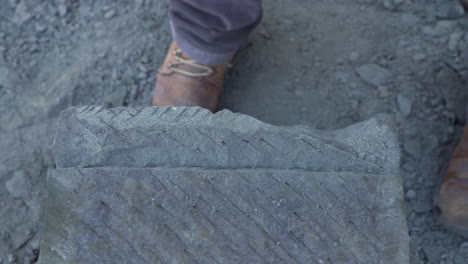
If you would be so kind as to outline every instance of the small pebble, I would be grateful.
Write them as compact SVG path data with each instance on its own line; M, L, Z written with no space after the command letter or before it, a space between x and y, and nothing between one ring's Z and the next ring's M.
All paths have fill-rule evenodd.
M28 230L24 231L26 232L17 231L10 234L13 248L14 249L16 250L20 248L31 239L32 235L32 233Z
M426 55L421 53L416 53L418 54L413 55L412 59L414 60L412 61L419 62L423 61L426 57Z
M108 19L112 18L116 15L116 11L112 9L112 10L107 11L104 16L104 18Z
M144 72L140 72L137 76L138 79L146 79L148 77L146 73Z
M417 139L413 139L408 141L403 144L404 150L417 161L420 160L421 154L422 152L421 145Z
M383 98L387 97L389 94L389 90L387 86L379 86L378 88L379 96Z
M450 135L454 134L455 131L453 126L449 126L447 129L447 133Z
M457 51L459 42L462 37L462 33L456 32L457 33L453 33L449 36L448 43L448 50L452 52Z
M293 31L296 29L296 23L293 19L287 18L283 18L278 21L279 25L279 26L284 32L288 32Z
M460 246L461 249L464 249L468 250L468 241L464 241L466 242L463 242Z
M375 64L370 63L372 64L367 64L363 65L356 69L357 74L365 81L373 85L378 86L384 85L390 83L394 81L394 77L393 74L386 69Z
M438 18L447 19L455 19L464 16L465 12L464 8L463 7L458 0L452 1L444 0L446 1L436 1L435 7L435 13Z
M389 0L384 0L383 5L385 8L390 10L394 10L395 6L393 3L393 1Z
M10 7L14 8L15 7L16 7L18 1L16 0L8 0Z
M21 0L16 7L15 11L15 15L14 19L13 19L16 24L22 24L28 21L32 16L28 9L28 8L24 0Z
M59 16L63 17L64 16L67 14L68 10L68 9L64 4L60 4L57 9L58 11Z
M404 95L400 93L397 96L397 103L398 103L401 114L405 117L409 116L411 112L412 108L412 103L410 99Z
M38 32L44 32L46 30L46 26L40 24L36 24L35 26L35 30Z
M148 56L144 56L141 58L141 62L146 63L148 63L150 60Z
M440 20L442 21L438 21L434 27L428 26L426 26L422 27L422 32L426 35L430 37L440 37L445 36L449 34L453 31L457 24L455 22L447 20Z
M11 179L6 182L5 186L7 190L10 194L12 196L15 198L21 198L25 196L30 193L31 188L30 183L25 172L21 170L22 171L16 171Z
M412 199L416 198L416 192L413 190L411 189L407 191L406 196L408 199Z
M38 237L37 239L37 235L31 242L30 245L33 250L39 250L40 246L40 241Z
M355 51L354 51L350 53L349 56L349 60L352 62L356 62L359 58L359 53Z
M432 106L435 106L439 104L440 102L440 100L438 99L432 99L430 102Z
M442 113L443 116L448 119L454 120L455 118L455 114L447 110L443 110Z

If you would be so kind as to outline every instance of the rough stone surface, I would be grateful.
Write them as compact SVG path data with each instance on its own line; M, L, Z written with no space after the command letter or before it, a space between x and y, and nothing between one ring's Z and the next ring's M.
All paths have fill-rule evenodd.
M60 117L54 150L58 167L95 167L110 166L133 167L178 167L182 166L212 168L270 168L319 170L354 171L380 173L384 171L393 173L398 168L399 150L390 117L384 115L349 128L334 132L322 132L308 128L296 128L278 127L266 124L246 115L236 114L226 110L214 115L207 110L196 108L176 108L172 107L152 108L124 108L110 109L91 107L73 108L63 112Z
M311 172L295 170L261 169L235 170L206 170L190 168L169 169L101 168L77 169L70 168L53 170L48 177L49 194L47 206L46 223L39 264L99 263L125 263L129 264L154 263L393 263L409 263L409 241L403 207L401 180L398 175L371 175L349 172Z
M60 115L54 149L58 169L51 171L48 180L48 198L40 259L40 264L77 263L409 263L409 240L405 217L402 185L399 173L399 150L390 116L384 115L340 130L328 132L312 129L306 126L284 127L273 126L248 116L225 111L215 114L199 108L154 107L109 109L91 106L71 108Z

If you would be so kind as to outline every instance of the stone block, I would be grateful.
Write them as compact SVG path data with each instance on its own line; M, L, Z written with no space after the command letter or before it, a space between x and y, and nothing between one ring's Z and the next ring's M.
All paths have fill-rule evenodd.
M309 263L409 263L409 240L403 205L401 181L397 174L382 174L378 175L352 172L316 172L299 170L257 169L224 170L187 168L62 168L50 172L48 179L48 199L45 219L46 223L41 244L40 264L105 263L139 264L144 263Z

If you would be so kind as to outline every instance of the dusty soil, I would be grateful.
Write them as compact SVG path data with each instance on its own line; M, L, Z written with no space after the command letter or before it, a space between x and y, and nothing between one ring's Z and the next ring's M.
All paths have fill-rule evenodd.
M278 125L304 124L328 130L344 127L383 112L394 114L399 126L403 159L401 164L407 203L407 216L411 240L412 263L468 263L468 240L444 228L437 219L438 213L432 198L437 182L465 123L465 110L468 94L467 88L468 24L465 13L457 1L445 0L267 0L265 4L265 19L236 57L234 69L229 75L223 99L223 107L254 116L263 121ZM0 263L34 263L40 253L38 248L41 209L43 203L46 171L55 165L51 152L55 121L60 111L72 105L138 106L149 105L157 71L171 40L166 14L167 8L163 0L86 0L3 0L0 10Z

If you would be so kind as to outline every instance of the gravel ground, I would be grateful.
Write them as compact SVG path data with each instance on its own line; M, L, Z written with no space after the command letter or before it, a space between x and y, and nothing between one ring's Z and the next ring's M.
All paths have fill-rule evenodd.
M267 0L265 4L265 19L236 57L234 69L229 75L223 99L223 107L250 115L276 125L290 125L303 124L326 130L341 128L383 112L394 114L399 125L403 159L401 164L407 203L407 217L412 241L412 263L468 263L468 241L446 229L439 222L437 208L432 204L434 190L465 123L465 111L468 92L466 85L468 74L465 60L468 56L468 22L464 11L456 0L295 0ZM46 171L54 165L51 149L55 121L60 111L72 105L138 106L149 105L157 71L171 40L166 14L167 8L164 0L49 0L3 0L0 15L0 263L34 263L39 253L40 221Z

